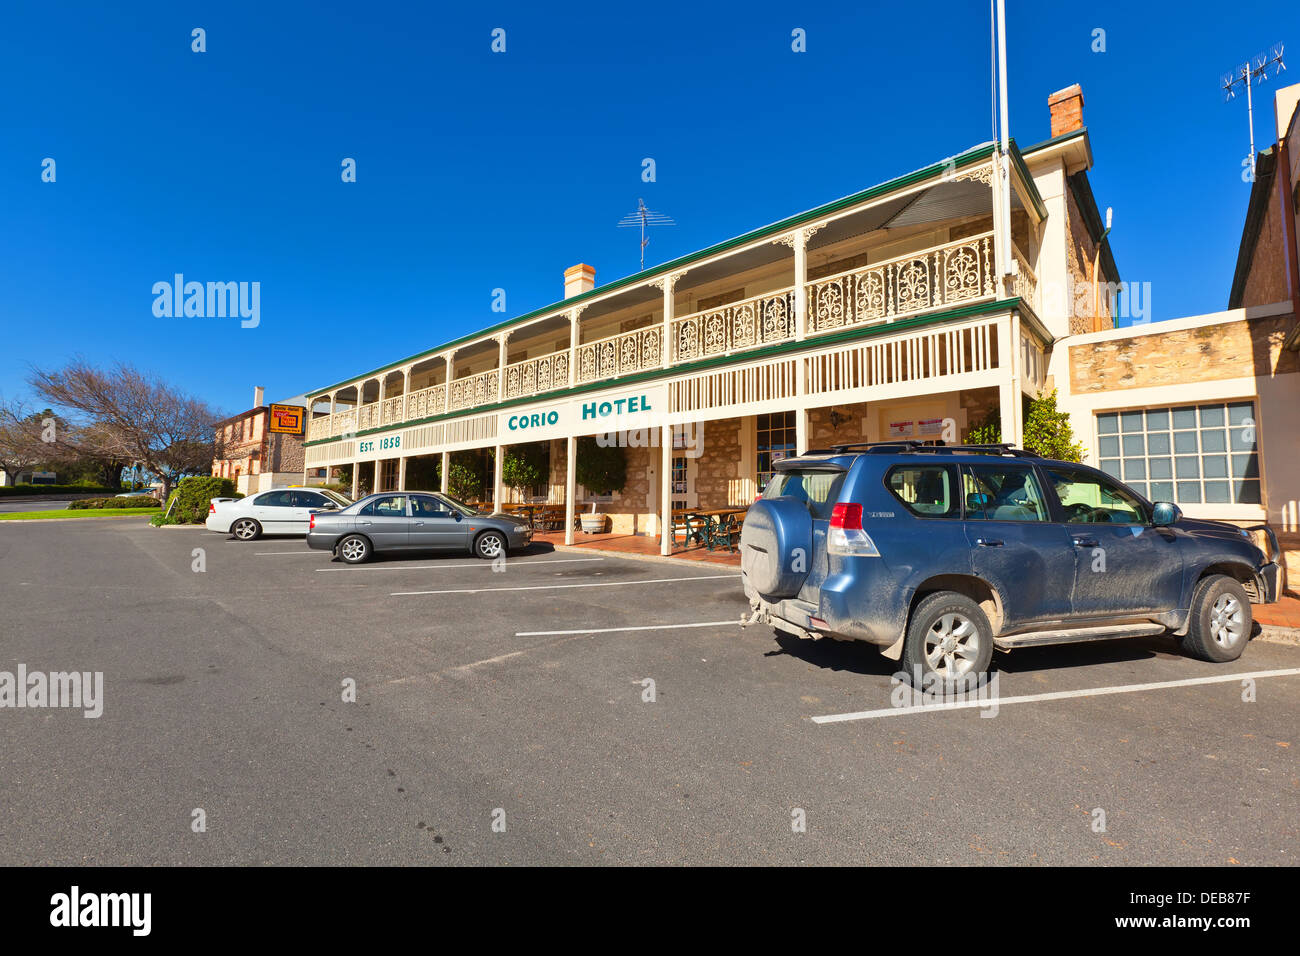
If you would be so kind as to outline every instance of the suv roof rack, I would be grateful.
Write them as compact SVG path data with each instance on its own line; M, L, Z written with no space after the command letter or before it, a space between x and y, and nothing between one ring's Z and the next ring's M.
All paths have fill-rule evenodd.
M891 441L835 444L828 449L810 450L804 454L842 454L860 449L867 454L912 453L944 454L957 453L1008 456L1022 458L1040 458L1037 454L1014 446L1009 443L965 444L946 445L942 444L925 444L916 440L895 440Z

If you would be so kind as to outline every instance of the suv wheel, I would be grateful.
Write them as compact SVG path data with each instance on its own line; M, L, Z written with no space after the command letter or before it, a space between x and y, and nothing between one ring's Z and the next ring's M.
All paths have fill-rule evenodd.
M1199 581L1193 593L1190 611L1191 618L1189 628L1181 643L1184 651L1194 657L1213 662L1225 662L1237 659L1243 652L1251 634L1253 618L1248 596L1239 582L1227 575L1214 575Z
M913 610L907 629L901 661L910 680L916 681L918 676L923 683L934 682L937 687L952 688L967 680L974 680L987 671L991 662L993 647L992 630L983 611L973 599L955 592L939 592L923 598Z
M345 562L351 564L360 564L367 560L371 552L370 542L365 537L358 535L351 535L344 538L338 545L337 554Z
M234 523L231 530L234 537L241 541L250 541L259 537L262 531L260 524L256 520L249 518L241 518Z

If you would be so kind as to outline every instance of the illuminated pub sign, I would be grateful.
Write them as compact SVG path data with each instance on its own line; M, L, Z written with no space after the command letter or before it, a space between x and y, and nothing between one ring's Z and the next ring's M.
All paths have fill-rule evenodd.
M305 407L279 404L271 404L269 415L269 432L282 434L303 435L304 429Z

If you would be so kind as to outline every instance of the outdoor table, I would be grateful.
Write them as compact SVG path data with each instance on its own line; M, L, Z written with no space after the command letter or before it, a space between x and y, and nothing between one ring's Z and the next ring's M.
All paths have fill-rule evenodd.
M704 539L707 550L711 551L724 544L730 550L736 550L732 538L738 531L748 507L730 507L695 511L694 515L705 521ZM736 521L738 515L741 521Z

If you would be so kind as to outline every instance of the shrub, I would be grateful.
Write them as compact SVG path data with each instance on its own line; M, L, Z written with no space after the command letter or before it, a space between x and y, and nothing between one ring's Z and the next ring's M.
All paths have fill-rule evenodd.
M244 497L235 491L235 485L232 479L210 476L191 476L183 479L177 486L168 501L166 514L177 523L201 523L206 520L209 511L210 499L216 497Z
M117 508L146 508L161 507L161 501L149 495L140 495L126 498L117 498L119 497L83 499L71 502L68 506L70 510Z
M1076 441L1068 413L1057 410L1057 389L1047 394L1027 401L1024 407L1025 412L1023 448L1045 458L1073 462L1082 462L1084 450L1082 444ZM1000 413L994 410L985 420L968 431L966 442L972 444L996 444L1001 442Z

